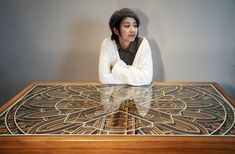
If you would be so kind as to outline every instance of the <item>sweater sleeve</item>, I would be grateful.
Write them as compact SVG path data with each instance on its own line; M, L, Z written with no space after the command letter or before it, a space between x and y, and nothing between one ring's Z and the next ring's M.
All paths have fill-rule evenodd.
M101 48L99 62L99 79L101 83L106 84L124 84L124 82L123 82L117 78L114 77L111 71L111 67L113 67L113 63L117 62L116 61L114 50L112 47L112 43L111 40L107 39L105 39L102 43Z
M153 68L151 50L148 41L145 39L144 39L139 48L140 51L137 52L134 62L133 62L132 66L127 65L122 61L121 60L117 61L112 70L114 76L118 79L125 83L127 83L131 85L146 85L151 83L152 82Z

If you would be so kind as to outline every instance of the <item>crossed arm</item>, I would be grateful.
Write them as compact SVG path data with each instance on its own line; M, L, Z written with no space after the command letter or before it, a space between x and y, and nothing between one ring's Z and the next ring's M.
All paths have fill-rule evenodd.
M146 85L151 83L152 79L153 70L152 67L152 61L151 50L147 40L145 39L144 39L137 52L136 56L132 65L126 65L119 57L118 52L114 46L109 44L111 43L107 41L107 40L102 43L100 56L99 65L99 78L101 83L108 84L119 84L140 85Z

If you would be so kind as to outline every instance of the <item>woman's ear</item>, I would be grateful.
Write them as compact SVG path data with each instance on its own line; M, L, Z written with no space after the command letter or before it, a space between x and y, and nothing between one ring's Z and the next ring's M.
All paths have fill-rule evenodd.
M115 34L118 35L119 35L119 34L118 30L114 27L113 29Z

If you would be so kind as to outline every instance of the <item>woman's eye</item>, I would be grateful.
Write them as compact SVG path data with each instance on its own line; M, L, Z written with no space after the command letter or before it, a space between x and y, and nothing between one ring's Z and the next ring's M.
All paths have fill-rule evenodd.
M125 28L129 28L131 26L129 25L124 25Z

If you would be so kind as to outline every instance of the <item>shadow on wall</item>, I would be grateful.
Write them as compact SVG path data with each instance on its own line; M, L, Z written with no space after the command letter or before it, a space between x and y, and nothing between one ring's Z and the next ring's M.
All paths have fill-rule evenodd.
M229 84L227 83L222 83L218 84L225 90L226 90L226 91L230 97L231 96L235 101L235 88Z
M148 40L151 48L153 61L153 81L156 81L161 82L165 81L165 76L163 64L161 56L160 50L157 43L153 38L149 37L147 28L149 23L149 19L148 18L145 14L145 13L140 10L135 10L135 11L138 15L140 19L140 36L148 37L147 38Z
M62 81L76 81L80 82L85 81L83 82L91 81L95 82L98 81L98 65L100 49L101 43L104 38L103 39L105 29L105 25L102 23L98 21L92 20L87 20L83 21L79 21L71 26L67 35L69 40L68 51L62 56L64 56L63 61L64 61L62 66L61 67L62 70L60 72L62 73L61 78Z

